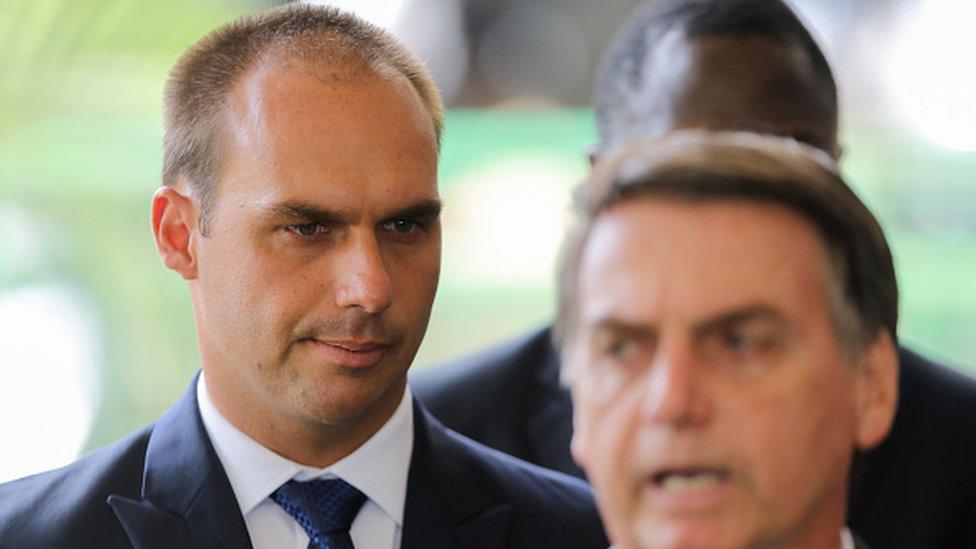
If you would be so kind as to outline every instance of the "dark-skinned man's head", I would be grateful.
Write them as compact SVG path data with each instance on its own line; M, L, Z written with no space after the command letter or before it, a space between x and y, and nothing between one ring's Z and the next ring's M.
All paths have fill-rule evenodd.
M639 138L655 138L677 129L741 130L790 137L822 149L837 158L841 153L837 138L838 119L837 90L828 62L810 34L790 8L780 0L667 0L647 2L635 11L618 33L607 50L597 77L595 103L599 140L592 152L594 159L621 145Z

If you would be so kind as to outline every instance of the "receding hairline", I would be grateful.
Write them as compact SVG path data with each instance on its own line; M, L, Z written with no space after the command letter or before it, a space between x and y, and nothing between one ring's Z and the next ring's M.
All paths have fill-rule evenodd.
M230 93L243 77L269 58L288 61L303 59L324 62L358 62L378 69L378 61L406 77L418 95L432 123L439 148L443 126L444 108L438 91L429 72L420 59L391 33L338 8L293 3L246 15L216 28L187 48L174 65L166 82L164 97L166 138L164 144L163 184L173 183L177 177L212 172L208 161L217 153L207 139Z
M405 74L385 59L380 58L368 61L353 55L346 55L329 59L322 59L298 57L272 47L249 67L242 72L236 82L229 87L224 95L223 113L218 112L216 119L226 123L233 114L231 102L237 94L242 93L241 86L247 86L256 79L278 76L291 72L311 77L318 84L328 89L322 93L327 95L331 90L353 86L370 86L380 82L389 83L402 90L412 99L418 112L426 113L424 117L430 124L431 137L435 142L435 146L439 146L439 129L436 121L430 116L421 93ZM219 123L215 128L215 135L219 138L225 129Z
M218 174L222 166L226 135L221 135L230 95L241 79L260 63L272 56L278 59L326 62L357 60L378 74L391 68L408 80L434 130L435 146L439 151L444 122L444 105L430 71L408 47L386 30L335 7L291 3L241 17L216 28L187 48L172 68L164 90L164 129L162 179L163 185L172 185L184 180L200 206L199 218L201 234L207 235L209 213L213 207Z
M251 94L241 88L251 86L253 82L267 78L274 78L289 73L312 77L298 86L319 86L323 88L322 95L327 95L340 88L361 87L390 84L399 89L404 101L413 102L411 108L416 110L429 124L431 143L435 150L439 147L437 124L429 117L420 93L405 74L381 58L368 62L356 56L335 57L327 60L294 56L285 51L276 51L272 48L241 73L234 83L223 94L221 103L216 106L210 130L210 140L215 152L215 164L212 169L211 198L215 200L220 188L219 182L228 153L228 148L233 140L233 128L248 124L247 117L254 116L258 120L266 115L267 103L262 99L259 106L253 106L247 98L240 99L245 103L240 110L235 105L238 94ZM259 94L264 95L268 91L262 89Z
M245 79L247 75L257 69L272 68L296 68L313 72L319 69L337 69L332 79L319 79L324 85L337 85L367 82L372 76L390 80L403 79L414 92L422 107L426 108L422 88L415 75L406 72L405 60L397 56L369 55L358 46L357 39L334 30L318 30L305 35L289 37L269 44L259 52L249 67L240 72L239 80ZM431 113L430 119L435 133L438 137L442 128L440 121ZM236 86L238 82L228 87L228 92ZM385 52L395 54L400 52Z

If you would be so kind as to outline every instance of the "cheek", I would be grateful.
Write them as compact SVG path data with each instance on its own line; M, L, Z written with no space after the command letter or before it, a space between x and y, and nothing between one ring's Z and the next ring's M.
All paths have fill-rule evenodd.
M392 281L397 291L396 300L403 309L411 310L410 316L418 318L425 318L429 316L431 306L435 297L439 279L440 267L440 248L439 243L411 253L396 253L390 255L388 271Z
M577 406L577 432L574 436L574 451L585 463L587 474L596 491L599 504L612 537L618 540L629 539L637 510L642 481L638 474L640 457L634 450L642 446L637 439L641 434L640 411L643 392L636 384L612 383L616 390L612 391L603 385L595 374L581 372L574 395L574 402Z
M616 460L622 459L640 423L641 404L645 393L646 378L643 372L637 369L626 370L608 365L591 364L593 354L586 349L576 350L578 378L574 384L573 398L577 423L583 444L580 449L585 454L606 454Z
M742 466L747 487L772 516L785 510L780 508L783 502L809 500L809 495L845 476L837 468L844 469L849 459L850 431L847 421L851 400L842 388L845 380L820 375L795 379L722 405L723 413L717 415L726 423L720 431L726 434L726 442L732 450L733 458Z
M207 316L213 319L210 326L222 326L231 338L251 340L254 333L277 334L290 330L288 324L300 320L302 310L318 302L321 291L321 283L310 269L286 263L279 257L261 250L258 246L245 242L240 242L232 245L212 246L200 258L200 281ZM238 345L252 346L253 342L239 343Z

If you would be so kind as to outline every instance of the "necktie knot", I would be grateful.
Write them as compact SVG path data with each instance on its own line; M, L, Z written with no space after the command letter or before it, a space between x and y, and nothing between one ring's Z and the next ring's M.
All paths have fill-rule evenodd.
M348 532L353 521L367 498L364 494L351 485L337 478L300 482L292 480L284 484L271 495L271 499L278 504L301 525L310 538L310 547L320 547L327 548L352 546Z

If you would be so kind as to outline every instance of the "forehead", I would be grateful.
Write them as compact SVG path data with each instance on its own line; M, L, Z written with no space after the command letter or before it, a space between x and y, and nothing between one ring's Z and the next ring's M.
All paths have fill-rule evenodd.
M245 75L230 93L221 192L250 190L287 195L352 191L365 194L390 195L408 193L415 187L422 195L436 192L437 145L432 122L416 92L405 77L398 73L354 63L312 64L301 62L261 64Z
M599 216L592 227L580 260L579 281L581 312L588 322L610 317L639 322L675 318L692 322L739 307L758 305L773 307L788 315L801 315L824 303L827 260L825 245L815 227L802 216L788 208L770 203L744 200L714 200L693 202L668 198L638 198L617 205Z
M263 139L269 146L284 141L290 146L335 146L345 143L359 144L370 141L383 141L384 146L400 145L390 131L412 131L428 139L419 139L418 145L431 145L436 149L433 125L419 96L405 76L383 65L371 66L354 60L326 63L272 58L248 72L230 92L228 115L231 136L242 141L246 139Z
M721 130L742 130L790 136L828 151L834 148L836 130L833 100L819 79L807 52L798 45L758 35L686 37L681 32L671 31L659 42L648 58L647 72L642 85L628 101L635 111L622 131L631 137L661 134L679 128L703 128Z

